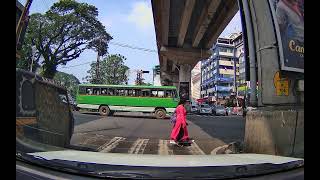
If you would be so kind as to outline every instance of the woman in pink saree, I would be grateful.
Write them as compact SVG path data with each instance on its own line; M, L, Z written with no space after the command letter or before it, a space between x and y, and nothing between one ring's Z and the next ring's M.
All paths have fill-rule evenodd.
M176 113L176 121L172 130L170 137L170 143L174 144L181 143L190 143L190 138L189 138L187 126L188 124L186 120L186 116L187 114L186 110L184 106L188 103L187 101L182 99L179 103L175 111Z

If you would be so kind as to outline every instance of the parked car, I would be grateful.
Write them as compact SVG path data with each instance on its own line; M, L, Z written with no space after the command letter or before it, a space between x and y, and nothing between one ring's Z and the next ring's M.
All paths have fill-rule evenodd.
M211 115L212 113L212 108L207 104L204 104L200 105L199 115L200 114L207 114Z
M226 116L227 115L227 111L225 107L223 106L216 106L215 109L215 115L221 115Z
M191 113L199 113L199 106L194 104L191 106Z
M216 105L215 104L211 104L210 106L212 110L212 114L215 115L215 109Z
M233 108L231 107L226 107L226 109L227 115L231 115L233 110Z

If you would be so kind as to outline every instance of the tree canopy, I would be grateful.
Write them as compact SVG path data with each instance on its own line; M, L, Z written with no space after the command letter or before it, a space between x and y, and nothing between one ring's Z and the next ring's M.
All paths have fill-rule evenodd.
M129 71L129 67L127 67L124 63L126 59L125 57L119 54L112 54L114 55L109 55L103 59L100 63L99 73L99 77L97 79L96 73L96 69L97 65L96 62L93 62L89 71L88 72L89 75L86 78L87 81L94 84L126 84L128 81L127 72Z
M92 49L99 52L99 54L107 54L108 42L113 38L106 32L105 28L97 18L98 14L98 10L95 6L84 3L79 3L74 0L57 1L45 14L36 13L31 15L25 37L25 41L23 48L26 53L23 53L25 61L29 59L27 55L32 53L34 57L34 61L37 63L41 58L42 71L42 75L48 78L53 78L57 70L57 66L61 64L65 65L70 61L79 57L82 52L86 49ZM34 47L35 50L32 52L30 47Z
M58 71L55 75L53 79L59 81L68 91L73 98L76 97L76 94L78 86L80 83L80 82L74 75L65 73L64 72L60 72Z

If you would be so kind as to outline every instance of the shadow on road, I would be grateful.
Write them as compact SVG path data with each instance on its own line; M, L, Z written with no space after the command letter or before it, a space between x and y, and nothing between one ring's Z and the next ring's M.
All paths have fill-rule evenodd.
M98 129L97 130L95 129L96 130L84 131L80 131L74 132L74 134L81 133L85 133L96 132L110 130L120 129L124 127L115 127L113 128Z
M244 140L245 128L245 121L242 117L236 116L238 117L221 117L210 116L206 117L201 117L203 118L195 117L188 117L187 119L194 123L196 125L200 127L201 129L212 137L219 139L226 143L237 142L243 142Z

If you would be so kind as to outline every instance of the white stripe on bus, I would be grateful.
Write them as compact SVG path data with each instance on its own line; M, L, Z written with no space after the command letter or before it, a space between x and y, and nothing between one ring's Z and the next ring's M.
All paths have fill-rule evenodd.
M113 111L123 111L140 112L154 112L156 107L142 107L126 106L107 106ZM99 106L101 105L84 104L78 104L79 109L80 108L93 109L99 109ZM167 113L171 113L174 112L175 108L165 108Z

